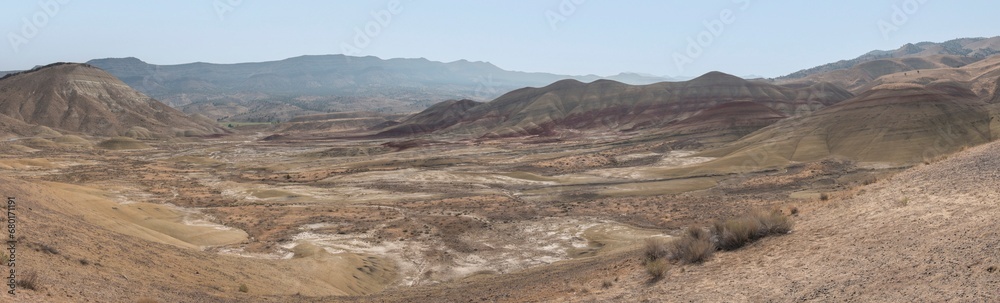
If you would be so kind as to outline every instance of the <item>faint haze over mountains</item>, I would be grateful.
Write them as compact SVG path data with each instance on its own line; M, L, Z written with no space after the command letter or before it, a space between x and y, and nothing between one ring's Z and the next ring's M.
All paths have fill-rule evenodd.
M137 58L111 58L91 60L87 63L105 70L114 75L133 88L186 112L201 114L215 119L235 121L266 122L286 121L296 116L339 111L371 111L389 113L418 111L440 101L451 99L471 99L479 101L489 101L509 91L530 86L540 87L564 79L592 82L602 78L594 75L578 76L507 71L489 63L463 60L448 63L431 61L426 59L381 59L373 56L353 57L338 55L302 56L276 61L230 64L192 63L176 65L157 65L147 63ZM623 73L606 78L630 84L646 84L677 80L649 75Z
M22 70L59 61L82 62L97 58L136 57L153 64L168 65L196 62L227 63L262 62L308 55L341 54L389 58L424 58L445 63L463 60L488 62L506 70L571 75L616 75L623 72L649 75L694 77L715 70L743 76L776 77L878 49L891 50L905 44L926 41L939 42L961 37L996 37L997 22L993 15L1000 7L997 2L981 0L954 2L910 0L816 2L731 0L702 2L653 0L621 2L570 0L514 1L302 1L288 2L236 1L146 2L99 0L82 2L47 0L6 2L0 13L0 28L6 39L0 47L0 70Z
M134 57L97 59L86 62L103 69L135 89L187 113L198 114L221 121L256 122L273 122L288 121L298 116L348 111L372 111L382 113L404 113L421 111L441 101L466 99L483 102L492 100L508 92L527 87L544 87L561 80L570 79L590 83L603 78L634 85L687 80L637 73L622 73L608 77L592 75L580 76L510 71L489 63L460 60L446 63L422 59L382 59L372 56L321 55L317 56L302 56L276 61L231 64L193 63L174 65L151 64ZM1000 37L988 38L965 38L936 43L926 42L906 44L892 51L872 51L855 58L804 69L776 79L761 79L766 82L800 88L832 84L858 94L883 82L880 77L896 73L943 68L957 68L977 62L1000 52ZM976 79L976 93L989 96L991 87ZM742 75L746 79L763 78L755 75Z

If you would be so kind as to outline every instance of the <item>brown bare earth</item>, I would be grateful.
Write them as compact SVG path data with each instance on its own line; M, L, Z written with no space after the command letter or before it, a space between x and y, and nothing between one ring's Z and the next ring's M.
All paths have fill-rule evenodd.
M606 290L597 289L586 295L569 295L558 300L571 301L820 301L942 302L947 301L990 302L1000 300L1000 233L997 217L1000 213L1000 169L1000 144L994 143L963 152L936 163L919 166L885 180L861 188L823 203L810 203L797 219L794 232L786 236L768 239L737 252L719 254L704 265L672 269L664 281L650 285L646 283L637 262L631 262L623 283Z
M128 301L141 297L184 299L205 296L222 301L249 297L235 289L245 283L254 295L274 295L279 302L296 293L306 296L361 295L391 289L395 292L417 286L513 272L566 260L587 259L610 254L652 235L671 233L669 228L708 220L713 212L734 210L711 205L747 202L715 201L711 198L650 195L643 188L624 186L649 179L614 172L639 162L602 162L577 173L561 174L559 165L527 172L518 168L542 159L566 157L560 147L571 142L525 146L517 142L456 142L371 154L329 157L322 154L331 149L369 150L365 146L380 146L381 141L362 142L352 141L272 142L248 135L183 143L145 142L151 148L112 150L80 146L57 146L6 156L4 192L21 201L22 266L40 273L39 290L22 290L25 296L48 302L84 298L95 300ZM609 143L587 142L591 149L578 154L603 153L610 159L651 152L640 147L622 150ZM110 291L86 287L85 279L103 280ZM744 205L776 203L770 197L759 197ZM582 174L597 169L606 177ZM128 252L130 258L114 257Z
M21 201L22 266L40 273L40 288L22 291L23 297L45 302L92 300L127 302L144 296L169 301L234 301L347 300L339 295L377 295L349 300L418 300L423 296L456 299L478 296L503 300L557 300L650 288L635 258L635 249L647 236L671 236L690 224L702 224L759 207L800 208L800 227L830 210L811 193L830 193L838 202L856 187L898 172L899 166L870 167L849 161L826 161L749 174L721 175L694 180L661 178L637 168L663 168L699 164L678 151L657 152L655 144L586 139L526 145L519 140L481 141L447 141L395 151L383 148L379 140L264 141L258 136L244 135L182 143L144 142L152 148L136 150L110 150L85 147L57 147L6 157L8 179L3 190ZM745 253L723 253L702 268L684 269L697 272L714 269L714 264ZM605 159L582 166L566 157ZM356 153L326 156L330 150L352 150ZM800 236L798 228L795 234L759 244ZM245 283L250 293L237 290ZM599 287L606 279L613 287Z

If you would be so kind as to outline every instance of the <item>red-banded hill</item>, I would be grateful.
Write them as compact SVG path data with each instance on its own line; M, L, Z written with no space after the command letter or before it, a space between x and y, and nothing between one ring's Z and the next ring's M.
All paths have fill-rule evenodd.
M510 92L488 103L478 104L467 103L456 110L441 110L455 106L454 101L437 106L415 115L421 119L408 119L386 131L381 135L401 135L432 132L447 134L470 135L476 137L509 137L554 134L566 130L590 130L613 131L668 128L674 124L691 126L682 122L707 110L732 102L748 102L772 109L776 115L792 116L807 114L850 98L852 94L834 85L818 84L802 88L793 88L746 80L719 72L712 72L687 82L663 82L649 85L635 86L607 80L584 83L574 80L564 80L539 88L524 88ZM714 119L719 120L718 114L742 114L734 111L716 111ZM426 124L422 121L436 121L441 123Z

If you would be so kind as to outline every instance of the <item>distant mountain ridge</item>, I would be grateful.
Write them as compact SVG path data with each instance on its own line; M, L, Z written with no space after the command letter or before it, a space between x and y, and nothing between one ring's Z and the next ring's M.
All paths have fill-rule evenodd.
M472 62L463 60L447 63L437 62L424 59L382 59L375 57L353 57L341 55L323 55L319 56L303 56L270 62L227 64L195 63L176 65L159 65L149 64L136 58L117 58L92 60L86 63L102 68L136 89L173 106L189 112L208 112L210 116L224 120L242 115L241 119L267 121L286 121L291 116L337 111L411 112L421 110L442 100L457 99L490 100L512 90L530 86L542 86L564 79L574 79L589 82L602 78L594 75L576 76L508 71L486 62ZM673 79L630 73L623 73L608 78L630 83L645 84L665 81ZM251 107L259 100L275 103L274 108L258 108L255 116Z
M925 57L933 55L946 55L972 58L976 61L981 60L993 55L1000 53L1000 36L991 38L963 38L951 40L942 43L924 42L913 44L907 44L895 50L875 50L853 59L840 61L798 71L775 79L782 80L789 80L805 78L811 75L828 72L836 70L849 69L863 63L885 59L920 57Z

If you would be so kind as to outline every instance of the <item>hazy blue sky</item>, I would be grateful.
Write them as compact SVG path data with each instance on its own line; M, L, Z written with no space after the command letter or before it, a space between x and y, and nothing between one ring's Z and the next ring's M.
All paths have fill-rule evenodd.
M334 54L346 52L389 58L424 58L447 62L461 59L487 61L509 70L609 75L627 71L666 75L695 76L714 69L739 75L778 76L817 65L854 57L874 49L894 49L908 42L951 40L958 37L1000 36L1000 4L994 0L945 1L941 0L885 0L789 1L731 0L710 1L513 0L441 1L425 0L401 0L390 12L391 1L288 1L234 0L120 1L32 0L28 1L5 1L0 8L0 31L6 39L0 45L0 70L24 69L57 61L81 62L96 58L133 56L157 65L196 62L228 63L277 60L301 55ZM385 11L381 25L372 12ZM359 40L356 29L368 32Z

